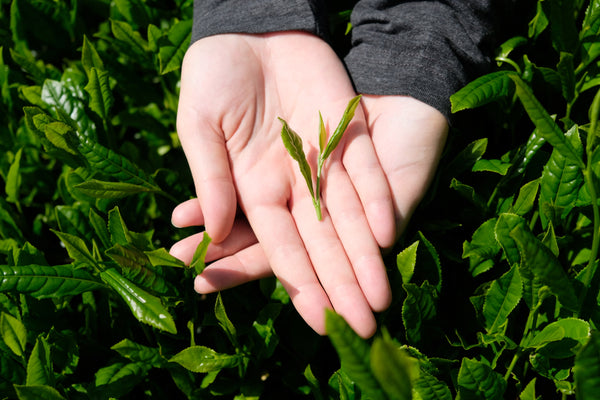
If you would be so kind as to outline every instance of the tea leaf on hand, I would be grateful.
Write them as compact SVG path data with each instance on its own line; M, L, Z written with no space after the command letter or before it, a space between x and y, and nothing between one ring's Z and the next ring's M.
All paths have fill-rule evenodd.
M303 148L301 137L289 127L286 121L281 118L278 118L282 124L281 136L285 147L293 159L297 161L300 168L301 173L303 176L309 189L311 196L314 200L315 196L313 185L311 169L306 158Z
M320 154L319 158L326 160L337 146L339 143L344 133L352 119L354 117L355 111L359 104L362 96L358 95L350 100L337 127L325 147L324 151Z
M199 243L194 253L189 267L194 269L195 273L199 275L203 272L206 266L205 259L208 247L212 240L206 231L203 234L202 241Z

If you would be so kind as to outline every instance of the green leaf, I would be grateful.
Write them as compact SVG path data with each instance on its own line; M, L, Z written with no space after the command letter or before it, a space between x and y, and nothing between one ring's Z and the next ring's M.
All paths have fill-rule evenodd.
M516 36L507 40L499 46L496 56L498 58L508 58L508 57L512 51L520 46L527 44L527 39L522 36Z
M561 79L562 93L564 98L567 102L571 102L575 96L575 84L576 86L575 78L573 54L565 52L560 52L560 59L557 65L557 70L559 74Z
M416 262L417 252L419 241L415 241L415 242L398 254L396 260L397 267L402 277L403 284L409 283L414 273L415 266Z
M97 261L93 257L85 243L80 237L76 236L63 232L51 230L61 241L65 246L69 255L73 260L91 265L92 266L98 267Z
M187 20L182 20L171 26L166 38L166 43L159 42L159 52L158 56L160 67L160 74L163 75L169 72L179 69L186 51L189 46L191 35L192 19Z
M535 97L532 91L526 83L518 76L514 74L509 75L516 85L516 93L524 107L531 120L535 125L540 136L542 137L555 148L565 157L569 159L572 163L583 169L585 166L581 158L568 140L563 132L553 119Z
M227 315L222 299L221 293L219 292L216 299L214 311L216 317L220 327L221 327L230 341L236 348L238 347L237 332L235 327Z
M429 329L426 329L428 325L437 315L436 305L437 301L437 293L435 288L426 281L420 287L412 283L404 284L403 287L407 294L402 307L402 318L405 328L407 341L412 345L420 343L423 338L423 334L428 333Z
M132 26L126 22L117 20L110 19L111 26L111 30L113 34L116 38L122 42L133 52L139 55L144 55L148 46L146 42L138 32L133 30Z
M485 222L473 232L472 240L463 242L463 249L462 258L469 258L469 272L475 277L491 269L494 265L494 259L500 250L500 247L494 236L495 228L497 221L496 219L490 219Z
M376 337L373 343L370 352L370 361L372 371L382 388L390 399L396 399L400 400L405 399L409 400L412 399L412 380L418 376L418 364L416 360L409 357L406 352L395 345L389 338L383 337Z
M339 123L334 132L330 138L324 150L320 156L321 159L326 160L337 146L342 138L343 135L349 124L354 117L355 111L359 104L362 96L358 95L350 100L347 106Z
M0 317L0 336L6 345L13 353L19 357L24 357L25 348L27 341L27 330L24 324L20 320L5 312L1 312Z
M537 400L535 393L535 390L536 378L533 378L527 385L523 391L521 393L519 397L519 400Z
M160 189L152 188L131 183L121 182L102 181L100 180L92 179L78 184L75 187L78 191L87 196L104 199L117 199L141 193L150 193L160 191Z
M36 342L27 362L27 372L26 385L29 386L44 386L42 385L54 386L54 375L52 367L52 363L50 350L50 346L44 338L40 336L37 338Z
M93 111L103 120L107 120L109 116L110 110L114 102L114 100L110 86L108 72L97 69L93 67L88 71L88 83L84 88L90 96L89 108Z
M146 346L137 343L129 339L123 339L123 340L112 346L111 349L117 352L122 356L134 362L140 362L156 368L162 368L167 362L160 353L160 349Z
M311 169L305 155L302 144L302 139L296 132L291 129L285 120L278 118L282 124L282 129L281 134L282 140L286 149L292 158L298 162L299 167L308 187L312 198L314 199L315 195L313 186Z
M510 236L510 232L517 226L523 226L528 223L525 219L518 215L510 213L501 213L498 218L494 230L496 239L501 246L508 261L511 266L518 265L520 261L519 249L514 239Z
M419 395L422 400L452 400L453 398L450 390L446 384L430 374L422 370L419 375L418 379L413 384L414 391Z
M242 358L238 355L232 355L219 353L205 346L191 346L174 355L169 361L174 362L193 372L200 373L205 373L213 371L218 371L222 369L236 367L240 362Z
M567 215L570 210L575 207L580 191L585 184L583 174L578 163L567 157L555 148L544 168L540 184L540 196L539 201L541 206L547 202L555 206L563 209L562 216ZM579 136L577 127L575 126L567 132L565 136L571 146L576 153L578 157L582 157L583 151L582 145Z
M45 125L44 132L46 138L54 147L67 153L69 153L75 156L79 156L77 149L78 142L75 134L70 126L61 122L52 122Z
M267 358L271 357L279 342L279 337L274 328L275 321L281 311L282 307L282 303L268 303L259 313L252 326L255 333L256 341L254 353L256 354L258 359Z
M535 278L545 285L549 287L551 291L565 308L573 311L577 310L577 298L572 284L562 266L551 251L545 246L527 229L524 226L518 225L510 232L510 236L515 240L520 251L521 257L521 271L531 272Z
M326 310L326 330L329 337L338 354L341 364L341 369L347 373L350 378L357 384L366 395L373 399L385 399L386 397L378 381L372 371L370 357L370 349L367 343L354 332L346 322L343 317L332 311Z
M503 176L506 175L508 171L512 165L509 163L496 159L486 160L488 159L479 159L474 165L472 169L473 172L491 172L496 173Z
M99 369L96 373L95 385L98 391L104 396L112 398L120 398L132 390L146 375L152 366L143 362L133 362L127 363L121 362L117 362L106 367Z
M553 358L567 358L573 356L578 345L582 346L586 343L590 335L590 324L583 320L575 318L564 318L546 325L545 327L528 341L524 342L524 347L538 350L542 349Z
M525 184L520 188L519 193L517 198L511 207L510 212L520 216L523 216L532 210L540 185L540 179L536 179Z
M90 42L86 35L83 36L82 55L81 61L88 78L92 69L99 71L104 71L104 65L102 60L98 52L92 42Z
M48 386L39 385L35 386L19 385L14 385L15 390L17 394L19 400L37 400L41 399L48 400L66 400L55 388Z
M177 330L172 317L157 297L151 295L138 287L123 277L115 268L110 268L100 273L102 280L115 290L119 294L129 307L134 316L141 322L170 333L176 334Z
M542 6L542 1L537 1L537 6L535 15L529 23L528 37L534 39L538 37L547 27L549 23L548 18L547 18Z
M22 148L19 149L14 156L12 161L7 175L6 176L5 188L6 196L6 201L14 203L18 203L19 197L19 192L21 184L20 165L22 154Z
M61 232L69 233L82 239L86 242L91 242L93 238L93 232L90 228L89 221L78 205L70 206L60 205L55 207L56 218Z
M105 288L105 286L92 277L88 272L83 269L76 269L71 265L46 266L36 265L31 265L15 267L4 265L0 265L0 292L14 292L26 294L39 299L48 298L59 298L59 297L76 295L90 291Z
M164 248L160 248L158 249L144 252L152 266L164 266L180 268L186 268L185 264L180 260L173 256Z
M509 76L514 73L503 71L498 71L480 77L471 82L450 97L451 103L451 109L453 113L466 109L479 107L504 97L508 95L512 89L512 85Z
M591 400L596 398L600 390L600 332L593 332L589 338L589 340L581 349L575 358L574 373L575 377L577 400Z
M487 148L488 140L487 138L482 138L468 144L447 166L447 171L451 172L453 177L458 175L467 170L471 170L473 165L485 154Z
M327 134L322 116L322 115L319 111L319 154L323 154L323 152L326 146L327 142Z
M205 259L208 247L211 242L211 239L206 231L203 234L203 239L198 245L191 260L190 264L190 268L193 268L196 274L201 274L204 270L206 266Z
M485 321L485 325L488 334L500 333L503 326L505 327L508 322L508 317L517 305L521 299L522 291L522 284L521 279L516 267L512 267L508 272L493 282L485 296L485 301L483 309L483 314Z
M461 398L465 397L476 398L490 400L500 400L504 398L504 392L506 388L506 382L501 375L492 370L490 366L479 361L463 358L459 372L457 381L461 395Z
M131 245L121 245L118 242L104 252L121 267L124 276L147 289L160 294L164 294L168 292L169 286L163 275L150 264L147 256L140 250Z
M90 140L83 140L80 144L79 151L86 159L91 169L121 182L144 187L153 192L159 192L160 188L155 183L152 178L128 159L97 143Z

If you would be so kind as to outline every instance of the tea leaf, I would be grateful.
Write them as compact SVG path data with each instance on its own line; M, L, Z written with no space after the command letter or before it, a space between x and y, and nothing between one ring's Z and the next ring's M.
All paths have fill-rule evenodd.
M104 71L104 65L102 60L100 56L93 43L89 41L89 40L85 34L83 37L82 53L81 62L88 76L88 78L92 68L98 71Z
M566 101L571 102L575 96L575 84L576 86L574 67L573 54L565 52L560 52L560 60L557 66L557 70L560 74L562 90L562 94Z
M100 369L95 373L95 385L99 392L106 396L114 397L118 398L129 392L137 383L143 379L147 372L151 369L151 365L143 362L132 362L128 363L118 362Z
M160 191L160 189L134 184L123 182L118 182L102 181L94 179L89 180L78 184L74 187L84 195L96 198L109 199L117 199L141 193L151 193Z
M479 107L504 97L508 95L512 89L512 85L510 79L510 75L515 74L507 71L499 71L482 76L471 82L450 97L451 103L451 109L453 113L466 109Z
M525 345L529 348L540 348L550 343L560 341L564 339L572 339L582 344L586 342L590 335L590 324L587 322L580 319L572 318L565 318L551 323L546 326L529 341Z
M329 337L339 356L342 370L346 372L351 379L358 385L365 394L374 399L384 399L386 398L384 393L371 369L370 352L368 344L354 332L346 322L343 317L327 309L326 314L326 330Z
M398 254L396 260L397 267L402 277L403 284L409 283L413 275L416 262L417 252L419 241L415 241L415 242Z
M523 226L527 224L527 221L519 215L508 213L503 213L498 216L495 228L495 235L496 239L501 246L508 261L511 266L518 265L520 258L519 249L514 239L511 237L510 233L516 226Z
M470 397L487 399L488 400L502 400L506 386L506 381L497 373L490 368L490 366L478 361L465 358L462 361L458 376L458 384L460 388L460 393L466 392Z
M521 279L516 267L512 267L508 272L493 282L486 294L483 310L483 315L485 319L487 332L489 334L498 333L502 327L507 323L510 314L518 304L521 299L522 291L522 284Z
M539 135L543 137L565 157L569 159L575 165L582 169L585 167L581 158L556 123L536 98L529 86L516 75L511 73L510 77L514 82L516 86L516 93L524 107L531 120L535 125L538 131Z
M326 146L327 142L327 133L325 128L323 119L321 114L319 111L319 154L323 154L323 152Z
M577 310L577 298L573 287L566 273L559 262L549 249L545 246L528 230L521 226L517 226L510 232L510 236L515 240L520 251L522 259L521 269L529 271L542 283L548 286L553 293L564 307L574 311Z
M38 299L49 298L55 298L80 294L89 291L106 287L104 285L93 278L88 272L83 269L76 269L70 265L45 266L37 265L27 265L16 267L4 265L0 265L0 292L8 292L13 291L19 293L27 294Z
M90 140L83 140L80 144L79 151L87 160L91 169L111 177L121 182L144 187L150 191L159 192L160 188L155 184L153 179L128 159L97 143Z
M97 266L97 262L92 255L89 250L85 243L80 237L63 232L51 230L57 236L65 246L70 257L74 260L80 262L85 263L91 266Z
M132 27L129 23L122 21L112 19L110 20L111 26L111 30L114 36L119 40L126 44L129 49L138 55L142 55L146 52L147 44L146 42L137 31L134 31Z
M100 273L102 280L116 291L126 303L135 317L141 322L176 335L177 330L172 317L157 297L153 296L141 289L125 278L114 268L110 268Z
M537 179L527 183L520 188L518 196L514 203L509 211L520 216L523 216L529 212L533 207L540 185L540 181L541 180Z
M201 274L204 270L206 266L205 259L208 247L211 242L211 239L206 231L203 234L203 239L198 245L191 260L190 264L190 268L193 268L196 274Z
M48 400L66 400L56 389L50 386L40 385L31 386L25 385L14 385L15 390L17 394L19 400L37 400L41 399Z
M108 119L109 113L114 101L109 81L109 76L107 71L103 71L92 67L88 73L89 83L85 86L85 90L90 94L90 101L89 105L91 110L95 112L100 118L104 120Z
M172 26L169 31L166 38L168 44L162 44L160 45L158 57L160 65L160 74L165 74L180 68L184 55L189 45L191 34L192 20L182 20Z
M306 182L312 198L315 199L311 170L305 155L302 144L302 140L300 136L290 128L286 121L280 118L279 119L283 126L282 127L281 136L285 147L293 159L297 161L301 172Z
M0 317L0 336L6 345L13 353L19 357L23 357L27 340L27 331L25 325L20 320L5 312L1 312Z
M6 199L8 202L17 203L19 198L19 191L21 184L20 166L22 154L22 148L19 149L14 156L14 158L10 166L8 173L6 177L5 187Z
M430 374L422 370L417 380L413 382L413 389L419 394L421 399L426 400L452 400L453 398L449 388L446 384Z
M218 292L215 304L214 312L220 327L221 327L232 344L236 347L238 347L237 332L235 327L227 315L222 299L222 295Z
M521 393L519 397L519 400L536 400L537 398L535 394L535 390L536 378L533 378L527 385L523 391Z
M240 362L242 358L238 355L233 355L218 353L212 349L204 346L191 346L181 351L172 357L169 361L174 362L193 372L200 373L205 373L213 371L218 371L222 369L236 367Z
M491 269L494 265L494 258L500 250L500 247L494 236L495 228L497 221L495 218L485 221L473 234L472 240L463 242L463 249L462 258L469 258L469 272L475 277Z
M45 385L54 386L54 374L52 369L51 352L50 346L43 337L38 337L27 363L27 372L26 385L28 386Z
M590 336L588 341L581 349L576 356L575 360L574 373L575 378L577 399L586 400L591 400L597 397L600 389L600 333L594 331Z
M142 251L131 245L124 246L117 243L105 251L108 256L120 266L125 277L146 288L157 293L164 294L168 292L169 286L163 276L150 265L148 258Z
M162 356L159 349L146 346L137 343L129 339L124 339L110 348L117 352L122 356L134 362L141 362L154 367L159 368L168 362Z
M393 343L390 339L378 337L373 342L370 352L370 358L371 368L380 385L390 399L412 399L412 379L416 379L418 375L418 365L415 360L411 359L407 354Z
M185 268L185 264L180 260L173 256L164 248L160 248L158 249L144 252L152 266L164 266L180 268Z
M359 104L362 96L358 95L350 100L343 114L342 118L339 123L320 156L321 159L326 160L337 146L349 124L354 117L355 111Z
M403 287L407 294L402 307L402 318L405 328L407 341L411 344L419 344L423 338L423 334L427 331L426 327L428 322L433 320L437 314L436 306L437 296L435 288L426 281L420 287L412 283L404 284Z

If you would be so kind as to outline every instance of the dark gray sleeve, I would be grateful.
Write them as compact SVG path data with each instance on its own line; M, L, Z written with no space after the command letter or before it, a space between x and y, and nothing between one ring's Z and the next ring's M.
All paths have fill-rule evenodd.
M489 41L492 35L492 0L401 1L379 0L360 0L353 10L351 20L353 26L352 37L352 48L344 59L358 93L384 95L408 95L431 105L448 117L450 113L449 97L468 82L485 72L490 65Z
M298 30L306 31L323 37L327 36L327 28L324 22L326 18L321 2L317 0L194 0L194 22L192 32L192 43L201 38L213 35L227 33L261 33L281 31Z

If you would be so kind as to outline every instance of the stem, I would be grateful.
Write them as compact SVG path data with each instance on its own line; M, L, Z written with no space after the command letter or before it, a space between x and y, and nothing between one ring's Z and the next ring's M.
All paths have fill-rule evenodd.
M502 57L496 57L495 60L498 61L507 63L511 65L516 71L520 76L522 73L520 68L518 64L512 60L508 58Z
M320 202L320 193L321 189L320 187L322 172L322 168L325 160L319 155L317 167L317 172L315 192L313 199L313 203L316 211L318 220L320 221L322 220L322 216Z

